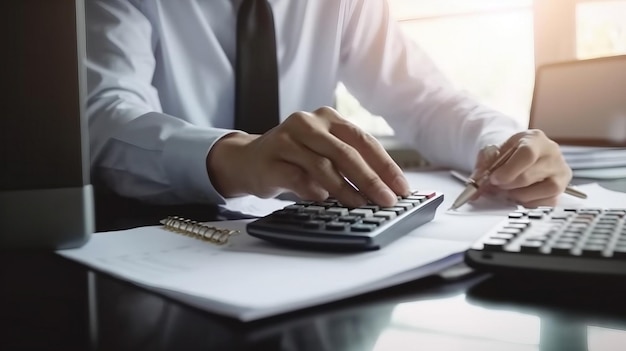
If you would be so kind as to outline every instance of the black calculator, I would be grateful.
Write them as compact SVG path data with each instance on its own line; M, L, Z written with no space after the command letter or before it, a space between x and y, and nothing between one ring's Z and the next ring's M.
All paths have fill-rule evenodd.
M381 207L371 203L357 208L346 207L333 198L320 202L298 202L252 222L247 225L247 232L252 236L278 244L317 250L342 251L376 250L405 235L433 219L437 209L443 200L443 194L433 191L413 191L409 197L399 197L394 207Z
M510 272L514 270L521 272L538 271L549 273L586 273L607 276L626 276L626 208L584 208L576 209L541 207L533 210L522 209L509 214L508 218L494 228L474 244L465 254L466 263L475 268L497 272Z

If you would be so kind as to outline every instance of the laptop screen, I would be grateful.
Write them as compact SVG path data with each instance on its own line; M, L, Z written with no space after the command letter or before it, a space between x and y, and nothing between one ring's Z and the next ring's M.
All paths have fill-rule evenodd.
M626 55L612 57L551 64L540 67L537 71L529 127L542 130L551 138L564 145L626 146Z

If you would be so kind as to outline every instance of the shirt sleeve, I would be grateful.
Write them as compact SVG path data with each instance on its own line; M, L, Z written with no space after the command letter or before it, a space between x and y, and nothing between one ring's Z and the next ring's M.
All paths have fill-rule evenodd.
M92 171L117 193L152 203L224 203L223 199L210 183L206 168L206 156L217 139L233 131L220 129L198 127L162 112L158 94L152 83L155 66L154 50L159 40L149 21L131 0L121 1L90 0L86 2L87 30L87 58L88 88L87 112L89 123Z
M391 18L386 0L348 0L349 4L344 21L341 52L340 78L365 108L375 114L384 116L395 132L397 137L414 147L433 164L469 171L473 169L477 153L483 147L489 144L498 145L523 128L515 120L479 103L464 93L454 88L422 50L404 34L395 21Z

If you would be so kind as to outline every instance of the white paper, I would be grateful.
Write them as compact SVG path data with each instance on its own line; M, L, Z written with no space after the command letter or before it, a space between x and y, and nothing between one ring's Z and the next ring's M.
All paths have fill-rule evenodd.
M245 196L237 198L228 199L226 204L220 206L222 209L233 212L258 217L262 217L267 215L286 206L294 203L295 202L276 199L277 198L262 199L255 196Z
M378 251L355 253L330 253L293 250L273 245L245 234L246 221L218 222L214 225L242 231L225 246L216 246L156 227L145 227L115 232L98 233L82 248L58 251L59 254L126 280L149 287L176 298L183 298L191 304L247 321L343 298L423 277L461 260L461 255L475 240L506 218L500 214L494 215L489 213L500 204L494 203L467 208L468 215L463 216L446 212L456 196L463 190L463 184L453 179L447 171L433 172L406 172L411 187L420 190L435 190L444 193L444 200L433 220ZM594 183L577 187L589 195L586 201L562 194L560 201L563 206L613 207L626 207L626 194L605 189Z
M223 308L219 311L244 320L249 320L350 296L429 275L435 272L429 265L438 262L445 262L447 257L456 256L449 264L459 263L459 253L469 247L467 243L424 238L410 235L400 239L381 250L361 253L329 253L292 250L278 247L244 234L246 220L214 223L219 226L242 230L241 234L233 237L228 245L216 246L156 227L145 227L122 231L95 234L83 248L59 251L60 254L116 276L150 287L169 290L209 301L221 306L231 306L231 311Z

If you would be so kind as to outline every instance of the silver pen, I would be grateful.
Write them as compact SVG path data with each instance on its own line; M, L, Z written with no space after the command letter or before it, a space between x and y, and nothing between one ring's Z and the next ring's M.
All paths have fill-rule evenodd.
M476 179L468 178L466 179L456 172L452 173L453 176L458 179L465 182L466 187L460 195L456 199L450 209L455 210L465 204L478 192L480 188L488 179L492 172L504 164L512 155L516 148L511 148L499 156L493 164L481 175ZM568 185L564 192L570 195L583 199L587 198L586 194L574 188L570 185Z

